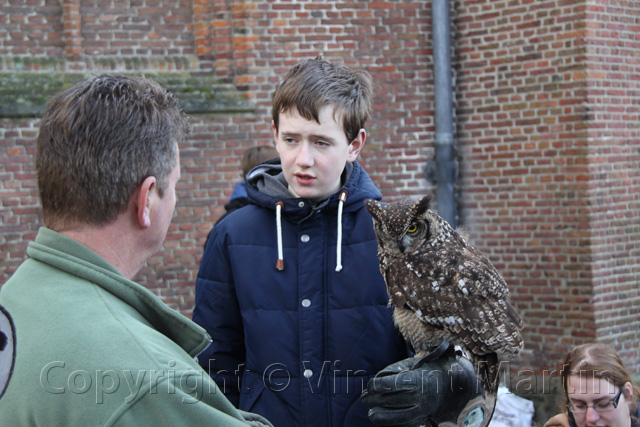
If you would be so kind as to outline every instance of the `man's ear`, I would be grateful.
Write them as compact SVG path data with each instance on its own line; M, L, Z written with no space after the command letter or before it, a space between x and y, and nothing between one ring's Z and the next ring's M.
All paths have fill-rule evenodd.
M347 158L347 162L353 162L356 160L359 153L364 146L366 138L366 133L365 129L360 129L355 139L351 142L349 146L349 150Z
M151 197L156 191L157 183L155 177L149 175L143 182L140 187L137 198L137 217L139 225L143 228L149 228L151 225L150 209L151 211Z

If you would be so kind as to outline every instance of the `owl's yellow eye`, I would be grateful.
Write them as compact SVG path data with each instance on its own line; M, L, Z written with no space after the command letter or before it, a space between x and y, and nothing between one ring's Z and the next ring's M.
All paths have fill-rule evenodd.
M416 233L418 230L418 225L416 223L412 223L407 230L407 233L412 234Z

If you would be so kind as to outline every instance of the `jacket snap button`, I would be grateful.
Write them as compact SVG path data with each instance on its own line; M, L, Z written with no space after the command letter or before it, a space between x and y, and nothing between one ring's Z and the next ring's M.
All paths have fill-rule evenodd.
M311 239L310 238L308 235L305 234L301 236L301 241L306 243L307 242Z
M301 303L303 307L308 308L306 307L310 307L311 303L312 302L308 299L303 299Z
M313 374L312 370L308 369L306 369L303 374L305 378L310 378L314 375Z
M305 202L304 201L300 201L298 205L298 206L302 208L303 207L305 206Z

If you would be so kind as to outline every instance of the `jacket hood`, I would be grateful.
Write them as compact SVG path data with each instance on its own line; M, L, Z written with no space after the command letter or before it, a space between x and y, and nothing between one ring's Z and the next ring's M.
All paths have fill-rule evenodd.
M282 217L293 223L299 224L306 219L321 212L337 216L336 272L340 272L342 268L342 217L344 212L354 212L364 208L364 199L370 199L381 200L381 195L365 171L357 162L347 163L342 175L343 185L340 190L326 199L315 203L308 199L294 197L290 192L282 170L280 159L273 159L256 167L249 172L247 180L247 192L248 198L253 204L276 211L276 221L278 256L276 266L278 270L284 270L284 260L282 239Z
M284 202L284 215L295 223L299 222L308 216L315 209L326 209L333 211L338 208L340 194L346 190L347 196L344 202L344 211L349 212L362 208L365 199L381 200L382 196L366 172L357 162L347 163L342 175L343 185L340 190L326 199L315 203L308 199L298 198L291 194L283 174L280 159L274 159L256 166L249 172L247 180L247 194L249 199L253 204L270 209L275 210L278 202ZM301 201L306 201L303 207Z

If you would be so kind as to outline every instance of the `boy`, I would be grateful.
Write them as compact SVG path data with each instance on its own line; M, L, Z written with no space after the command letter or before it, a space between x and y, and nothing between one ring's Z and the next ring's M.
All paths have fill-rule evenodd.
M199 362L216 381L230 400L240 408L266 416L276 426L371 426L366 407L359 398L370 379L385 367L408 356L407 348L393 324L385 283L379 269L376 239L371 218L364 207L364 199L381 199L381 194L356 160L366 141L365 123L369 115L373 94L369 75L316 58L304 61L293 67L277 87L273 97L272 128L279 159L259 165L249 173L247 194L250 204L232 213L215 226L207 243L196 283L196 303L192 319L205 328L213 338L211 346L198 356ZM385 409L386 396L370 390L369 395L387 422L395 417L395 411Z
M193 319L208 330L214 341L199 357L200 364L207 369L233 403L261 414L268 414L275 426L298 425L371 425L359 397L369 378L386 366L407 356L406 346L393 325L385 286L376 257L377 245L370 217L362 203L369 198L380 200L381 195L356 159L366 140L365 122L368 118L373 92L368 74L333 65L321 59L306 60L292 68L276 90L273 99L273 134L280 159L253 170L248 180L249 205L228 216L214 228L207 244L196 284L196 302Z

